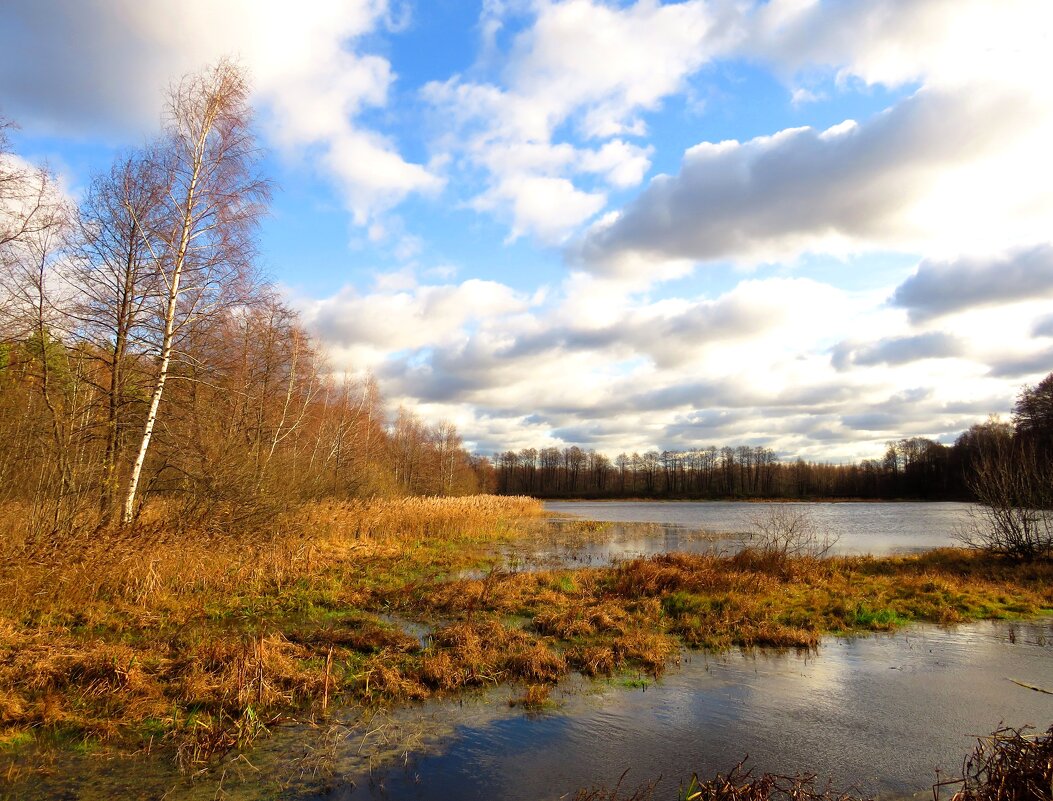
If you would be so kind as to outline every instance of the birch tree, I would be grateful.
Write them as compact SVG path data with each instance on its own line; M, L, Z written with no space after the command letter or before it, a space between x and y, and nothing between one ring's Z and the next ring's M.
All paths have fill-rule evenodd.
M251 111L248 103L249 89L242 71L232 62L225 59L206 71L186 77L169 91L166 133L159 155L159 168L165 178L168 226L156 235L140 224L139 230L147 242L152 266L161 283L158 314L157 367L141 438L132 467L123 506L122 520L125 524L134 519L141 477L155 429L178 338L188 326L243 301L252 288L251 267L253 235L269 192L266 183L257 175L257 148L251 130Z
M160 296L161 282L151 258L150 245L171 222L164 219L165 196L156 154L148 150L119 159L110 172L95 179L82 205L79 221L80 250L75 279L81 294L74 310L79 331L91 346L86 350L101 364L100 384L96 387L103 400L104 436L100 505L104 520L114 514L119 491L119 463L128 431L129 384L142 379L140 357L150 340L151 309Z

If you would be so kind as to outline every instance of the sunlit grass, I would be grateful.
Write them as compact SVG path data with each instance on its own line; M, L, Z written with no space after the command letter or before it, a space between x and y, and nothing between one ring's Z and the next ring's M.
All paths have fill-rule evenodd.
M774 558L749 551L734 557L670 554L625 562L613 567L512 574L497 568L492 546L523 534L543 512L534 500L485 498L415 499L317 506L251 537L217 532L167 532L159 527L84 544L83 552L59 551L7 559L0 575L0 742L8 755L35 741L109 742L125 748L166 743L187 768L232 748L245 747L283 718L325 716L334 704L402 702L510 681L527 688L516 705L543 710L550 686L573 670L588 676L659 676L686 646L719 649L741 647L815 648L824 634L884 631L915 621L942 623L1027 616L1053 610L1053 567L1047 562L1023 564L952 550L895 558ZM425 634L410 634L399 621L414 621Z

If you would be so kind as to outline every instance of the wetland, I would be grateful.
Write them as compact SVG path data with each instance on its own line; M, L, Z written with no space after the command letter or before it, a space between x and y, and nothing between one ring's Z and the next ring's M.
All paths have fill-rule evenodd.
M726 540L732 532L681 525L671 541L668 522L622 522L546 516L534 501L478 498L316 509L295 532L255 543L161 539L145 566L130 549L122 572L113 572L112 543L105 563L52 563L46 573L24 568L16 593L6 593L2 668L5 792L15 799L113 797L228 798L560 798L593 784L613 785L627 768L632 782L662 781L660 797L671 797L692 772L726 771L747 754L760 770L809 770L881 795L901 795L931 786L935 768L954 772L974 736L1006 723L1045 726L1053 715L1047 695L1026 688L1051 685L1053 569L1047 562L1017 563L956 549L909 550L882 556L786 557L746 545L710 550L679 545ZM614 541L621 531L654 549L587 559L580 554ZM559 546L580 555L543 564Z

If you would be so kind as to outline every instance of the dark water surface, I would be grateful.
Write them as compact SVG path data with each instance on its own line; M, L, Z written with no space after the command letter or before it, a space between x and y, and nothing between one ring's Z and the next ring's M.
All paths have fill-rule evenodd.
M662 777L656 798L675 799L678 784L696 770L702 776L729 769L747 754L756 771L811 771L833 779L841 788L854 784L863 792L899 797L929 789L939 768L945 775L956 771L977 737L1002 724L1048 726L1053 722L1053 697L1020 687L1009 680L1053 686L1053 620L1024 623L978 623L946 629L922 625L891 635L827 639L817 653L737 652L718 657L695 654L659 682L642 691L612 684L564 698L562 710L529 716L485 703L474 712L461 705L436 705L417 712L463 719L439 751L412 756L404 767L344 777L354 783L317 797L328 799L380 798L449 800L498 799L556 799L600 782L612 787L627 768L626 789Z
M753 519L764 517L775 506L787 506L806 511L817 531L839 537L832 553L886 555L917 552L957 544L955 537L960 528L970 524L971 504L947 502L935 503L907 502L799 503L781 504L721 501L707 502L670 502L628 501L624 502L546 501L545 508L559 518L605 521L613 524L604 533L603 541L553 551L567 562L579 561L592 564L606 563L615 559L673 551L707 552L734 551L742 547L741 534L754 530ZM637 524L651 524L648 531Z
M842 789L853 783L861 792L898 798L928 790L938 768L946 775L957 771L975 739L1003 723L1047 728L1053 721L1053 697L1020 687L1010 679L1053 689L1053 617L1025 623L989 622L947 628L915 626L891 635L825 639L817 652L737 651L717 656L693 652L644 690L627 686L626 678L592 682L577 677L562 683L553 694L557 708L531 715L507 704L522 688L502 686L466 698L397 709L363 722L350 715L347 725L279 727L252 751L198 777L180 776L169 757L111 758L100 755L59 756L47 774L0 788L1 799L291 799L428 799L432 801L526 801L571 797L579 788L614 784L627 768L626 789L661 778L655 800L676 799L678 786L696 771L703 776L730 769L748 753L754 770L790 773L809 771L831 779Z

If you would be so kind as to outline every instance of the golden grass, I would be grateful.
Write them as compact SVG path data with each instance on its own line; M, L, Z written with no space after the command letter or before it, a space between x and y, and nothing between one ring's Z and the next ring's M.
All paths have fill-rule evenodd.
M354 700L381 704L509 681L528 687L522 705L542 704L546 689L573 669L592 677L630 669L657 675L687 646L718 648L737 646L815 647L823 633L884 630L916 619L944 623L988 617L1025 616L1053 609L1053 564L1024 565L955 550L891 559L775 559L748 552L732 558L670 554L604 568L521 574L486 568L488 550L542 514L540 505L526 498L407 499L312 506L251 537L220 532L174 532L149 519L135 531L100 535L71 547L8 550L0 569L0 740L19 740L27 732L97 737L129 748L166 741L187 768L230 748L246 745L282 716L325 716L330 705ZM435 627L422 643L380 610ZM478 578L457 578L469 568Z
M542 515L541 505L532 499L479 496L466 498L415 498L313 505L249 536L239 532L181 530L161 525L156 507L132 530L76 534L50 543L7 543L0 552L0 741L27 731L55 731L134 743L144 736L179 734L181 760L188 764L249 740L275 713L318 712L320 705L348 693L369 696L386 683L398 698L418 695L411 685L397 683L394 658L420 649L415 638L359 609L379 607L377 594L435 573L474 567L487 545L506 537L522 520ZM363 694L371 669L378 676Z
M315 581L333 569L402 556L409 547L441 548L451 541L494 541L509 535L519 520L544 514L538 501L520 497L471 496L451 498L430 497L318 503L284 516L268 528L248 534L242 531L184 530L163 524L158 508L149 511L138 526L125 530L79 533L50 542L24 546L0 542L0 614L21 617L72 614L101 602L117 608L124 614L158 614L188 598L253 596L282 593L300 581Z

